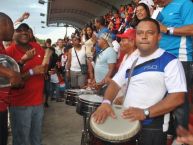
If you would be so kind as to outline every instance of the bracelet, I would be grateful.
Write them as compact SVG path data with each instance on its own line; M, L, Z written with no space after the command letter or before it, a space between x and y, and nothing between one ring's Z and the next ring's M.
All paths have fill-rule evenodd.
M31 69L29 69L29 73L31 77L32 76L34 75L34 71Z
M174 33L174 29L176 28L172 27L168 27L167 30L166 34L167 34L170 35L168 34L173 35Z
M174 27L169 27L169 34L172 35L174 34Z
M111 105L111 101L107 99L104 99L102 102L102 104L107 104Z

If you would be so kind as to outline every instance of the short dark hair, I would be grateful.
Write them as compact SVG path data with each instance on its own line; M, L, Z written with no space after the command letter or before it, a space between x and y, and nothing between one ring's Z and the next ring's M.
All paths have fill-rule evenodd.
M51 46L51 39L49 37L47 40L46 38L46 43L50 44Z
M0 19L6 19L11 21L12 22L11 18L6 14L2 12L0 12Z
M160 33L160 26L157 20L150 18L145 18L141 20L140 21L137 26L142 22L151 22L155 24L157 28L158 33Z
M103 16L99 16L101 17L97 17L95 20L103 26L105 26L106 22Z

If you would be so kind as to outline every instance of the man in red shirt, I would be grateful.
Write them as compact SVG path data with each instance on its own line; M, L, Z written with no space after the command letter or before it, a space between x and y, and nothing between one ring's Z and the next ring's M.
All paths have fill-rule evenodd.
M9 88L0 88L0 145L7 145L8 130L7 127L7 112L8 104L7 104ZM0 54L5 54L5 50L3 46L2 41L7 41L12 40L13 32L13 23L9 16L8 16L5 14L0 12ZM21 82L21 78L19 74L16 72L12 71L12 70L1 65L0 66L0 76L9 79L12 86L19 86Z
M36 53L33 58L26 62L21 71L22 75L25 80L25 84L23 88L15 90L11 88L10 95L10 113L12 121L13 145L41 145L41 133L43 114L44 114L43 107L43 99L44 79L43 75L45 68L42 63L44 56L44 50L35 42L30 42L29 31L30 27L26 24L22 22L15 31L14 36L15 43L6 49L6 53L13 58L18 62L27 51L34 49Z

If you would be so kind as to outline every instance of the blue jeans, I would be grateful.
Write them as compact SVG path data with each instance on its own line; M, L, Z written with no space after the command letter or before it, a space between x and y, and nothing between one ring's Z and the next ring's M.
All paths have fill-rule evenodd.
M50 82L50 94L51 98L60 98L59 89L59 84L58 83L54 83Z
M13 136L13 145L41 145L41 144L42 124L44 112L43 105L38 105L40 106L19 107L10 107L11 123L12 130Z

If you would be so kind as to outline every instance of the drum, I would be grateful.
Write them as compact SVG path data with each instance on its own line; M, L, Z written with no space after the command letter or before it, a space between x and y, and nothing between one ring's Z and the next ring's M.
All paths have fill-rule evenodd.
M135 142L136 138L137 135L140 130L141 126L139 121L131 121L128 119L124 119L121 117L121 113L122 113L124 108L122 106L118 105L112 105L113 109L117 117L116 119L112 119L111 117L108 117L106 121L102 124L96 124L94 121L93 117L90 118L90 130L93 135L100 140L107 142L110 144L125 144L129 145L131 144L133 145L133 142ZM97 143L92 143L93 145Z
M82 94L84 95L79 95L78 100L78 102L76 108L76 112L81 115L84 116L89 117L97 108L102 102L103 98L95 94Z
M20 72L20 70L19 66L16 61L12 58L6 55L0 54L0 64L7 68L8 68L16 72ZM11 85L8 78L2 77L0 77L0 88L8 87L12 86Z
M95 92L93 90L79 89L70 89L65 93L66 99L66 104L71 106L75 106L77 104L78 96L82 94L92 94Z

